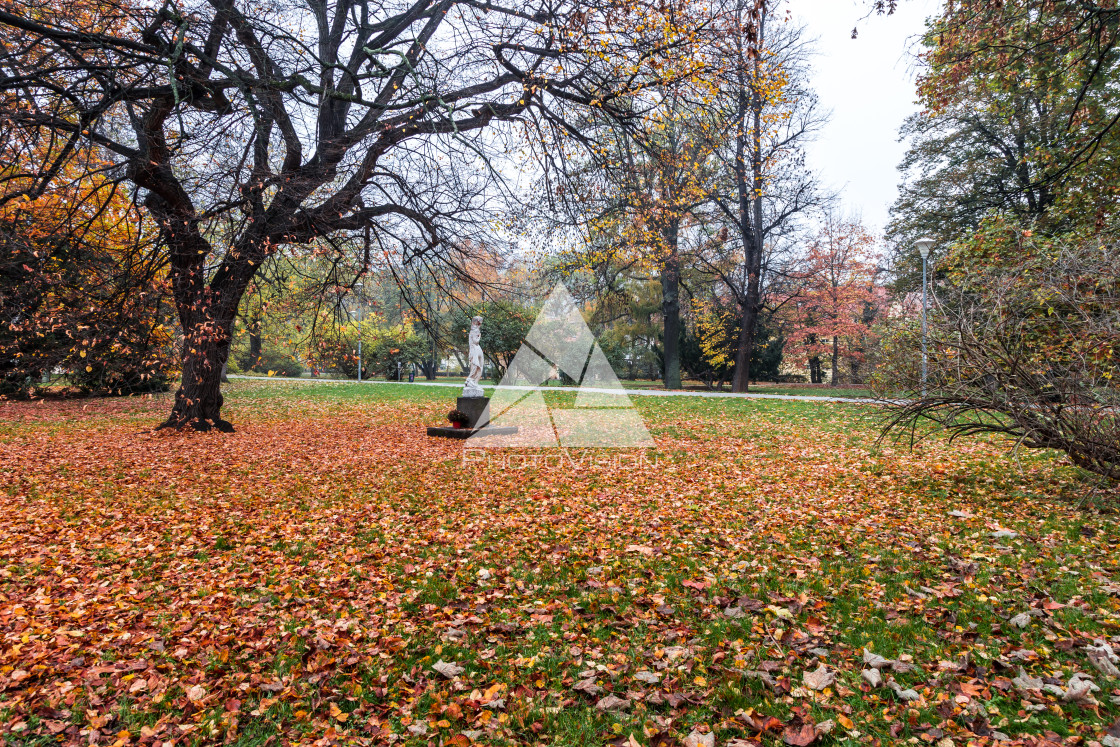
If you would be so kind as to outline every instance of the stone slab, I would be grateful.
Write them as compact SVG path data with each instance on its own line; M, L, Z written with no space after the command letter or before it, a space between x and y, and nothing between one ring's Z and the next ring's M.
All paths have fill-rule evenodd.
M515 426L507 426L503 427L489 426L481 428L459 428L439 426L427 427L427 435L433 437L439 437L457 439L466 439L480 432L482 436L497 435L516 435L519 429Z

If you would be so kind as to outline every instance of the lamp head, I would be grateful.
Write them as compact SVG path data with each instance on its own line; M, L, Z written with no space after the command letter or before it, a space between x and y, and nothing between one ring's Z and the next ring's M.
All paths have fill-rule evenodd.
M916 240L915 244L922 258L924 259L928 258L931 247L934 245L935 241L929 238L923 238Z

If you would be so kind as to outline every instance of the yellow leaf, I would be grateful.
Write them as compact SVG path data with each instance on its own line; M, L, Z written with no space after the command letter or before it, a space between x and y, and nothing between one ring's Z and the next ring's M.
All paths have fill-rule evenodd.
M767 606L767 610L773 613L777 617L783 619L792 619L792 615L787 608L781 608L771 605Z

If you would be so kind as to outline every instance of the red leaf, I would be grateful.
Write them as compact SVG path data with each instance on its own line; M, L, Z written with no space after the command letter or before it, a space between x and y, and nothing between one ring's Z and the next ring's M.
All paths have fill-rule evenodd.
M782 736L784 743L796 747L804 747L813 743L818 735L814 724L804 724L799 727L792 726L785 729Z

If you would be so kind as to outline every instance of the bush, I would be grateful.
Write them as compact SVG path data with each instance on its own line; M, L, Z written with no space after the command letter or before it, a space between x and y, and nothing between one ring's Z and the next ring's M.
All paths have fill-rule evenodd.
M266 374L271 372L275 375L290 377L298 377L304 372L304 366L290 354L274 348L264 348L256 361L247 361L247 356L240 361L242 370L248 370Z
M119 330L112 340L84 347L68 359L68 377L71 383L84 392L117 396L168 391L175 366L172 334L162 325L152 327L141 322Z
M687 333L682 326L680 346L682 369L694 378L708 382L729 380L733 379L742 318L733 307L709 306L700 305L695 333ZM777 381L785 349L785 340L777 328L772 316L759 316L749 364L750 381Z
M390 380L395 380L399 368L402 378L407 378L407 371L415 364L418 370L422 370L424 361L430 356L430 346L427 338L416 333L409 327L400 326L393 328L378 330L375 338L368 346L370 350L368 356L363 349L363 356L366 360L367 369Z
M948 431L953 437L984 433L1004 434L1027 448L1053 448L1065 452L1076 465L1114 480L1120 478L1120 259L1115 236L1098 236L1074 241L1034 239L1029 233L995 222L949 254L934 288L928 326L928 393L921 395L921 328L917 319L900 320L887 335L872 388L880 397L896 397L900 392L915 399L889 402L883 434L900 427L914 432L923 424Z
M315 366L318 370L333 371L349 378L355 378L358 370L357 347L357 338L356 333L348 334L349 330L343 330L335 340L318 340L315 355Z
M158 245L156 227L142 220L127 192L116 188L113 178L101 169L91 169L79 151L38 152L26 163L27 153L8 150L0 166L5 188L21 190L30 184L24 179L43 157L61 169L35 198L6 200L0 207L0 396L27 397L47 373L64 369L72 382L87 392L119 394L165 389L174 364L170 335L160 322L168 317L166 284L162 279L162 264L150 261ZM8 146L31 136L30 130L7 141Z
M378 328L367 325L363 328L362 353L362 379L380 376L389 379L396 379L398 363L403 377L407 376L407 371L414 363L420 371L424 363L431 356L429 339L415 332L410 326L400 325L389 328ZM322 341L318 344L316 360L322 369L337 371L348 378L356 378L358 371L358 341L356 328L348 327L341 330L334 341Z
M136 247L100 245L100 236L73 237L60 230L57 235L37 235L22 221L0 214L0 396L27 397L47 373L62 369L72 384L87 393L117 395L166 390L176 365L171 334L160 321L169 314L162 286L140 270L125 256Z

